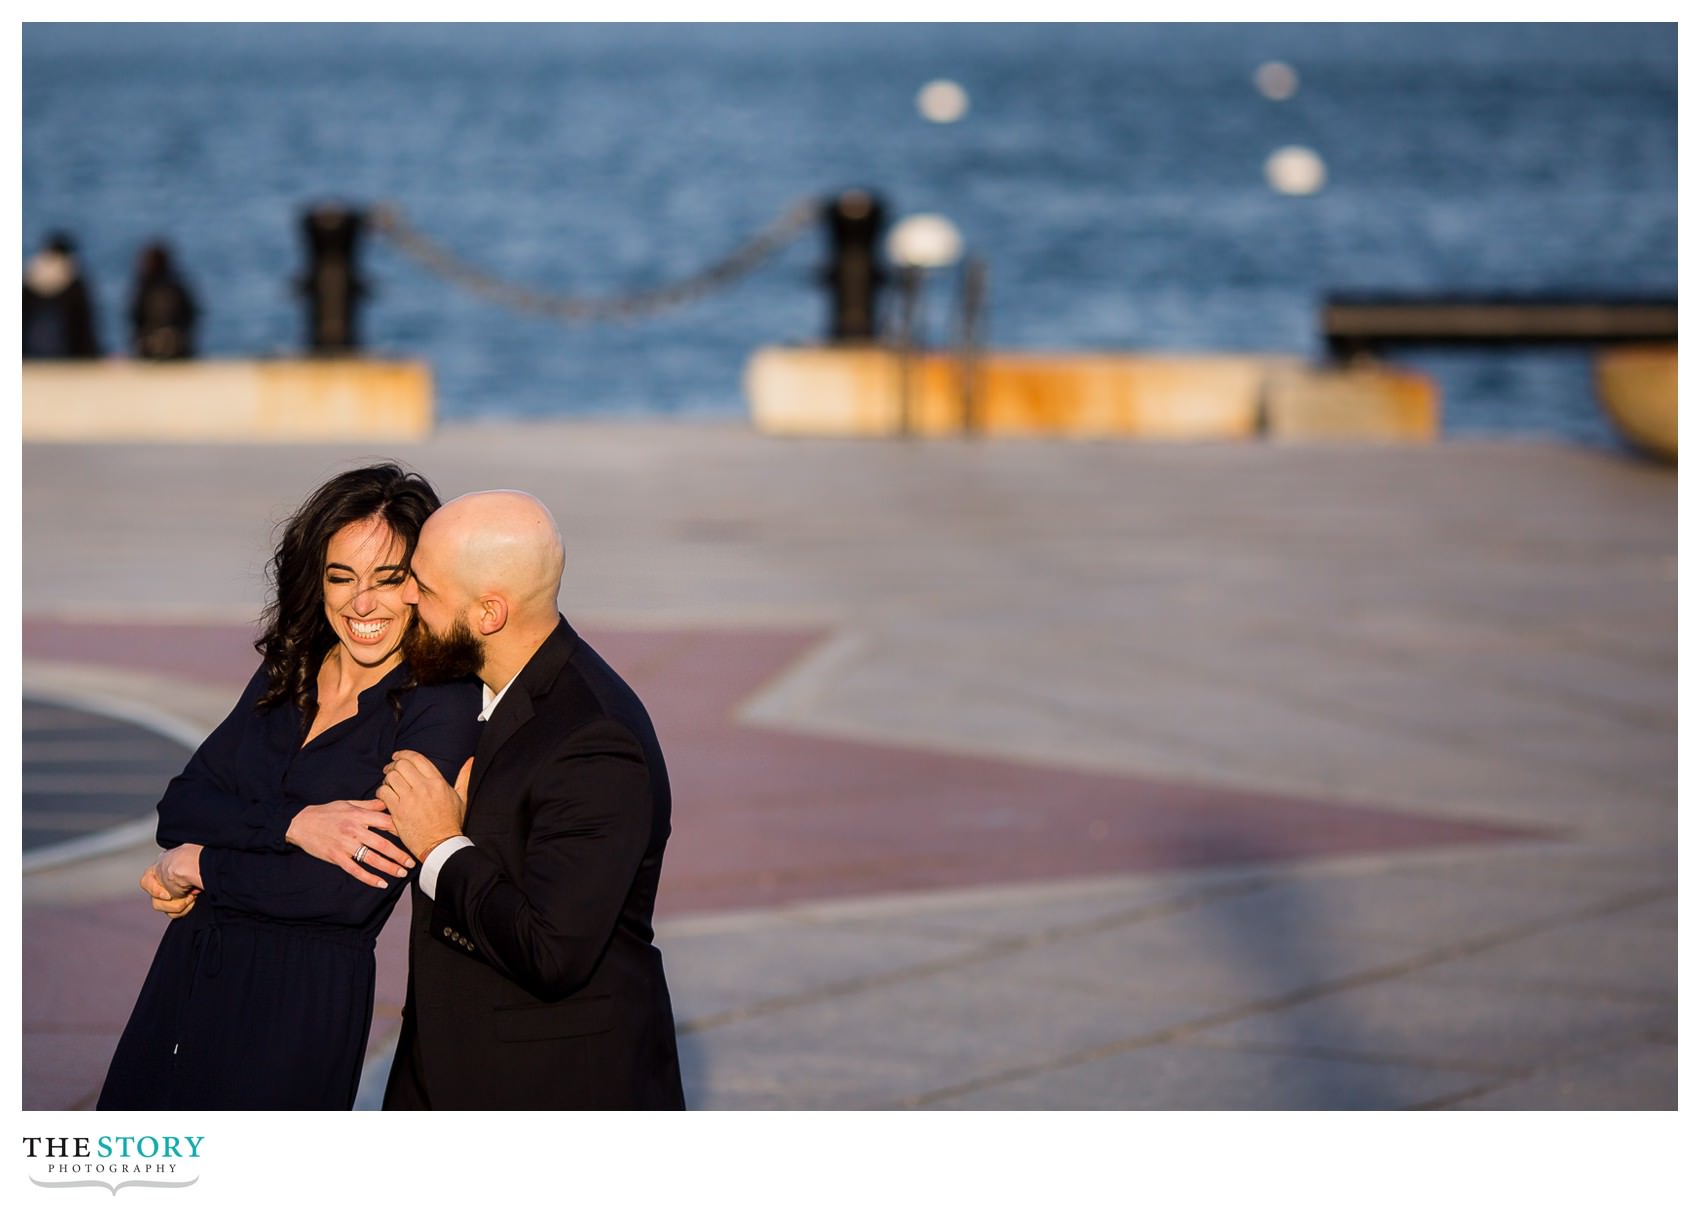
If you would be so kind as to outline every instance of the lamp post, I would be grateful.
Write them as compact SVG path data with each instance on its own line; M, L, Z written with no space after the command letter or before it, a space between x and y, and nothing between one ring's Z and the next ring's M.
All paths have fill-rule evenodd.
M979 407L979 351L986 292L986 266L982 257L970 256L965 261L962 274L959 322L959 364L962 429L965 436L979 432L982 422Z
M950 266L960 259L962 252L962 237L953 223L942 215L923 213L907 217L893 227L886 244L887 256L897 265L901 307L898 333L900 432L906 436L913 432L912 403L912 375L914 350L922 343L920 302L926 274L930 271Z

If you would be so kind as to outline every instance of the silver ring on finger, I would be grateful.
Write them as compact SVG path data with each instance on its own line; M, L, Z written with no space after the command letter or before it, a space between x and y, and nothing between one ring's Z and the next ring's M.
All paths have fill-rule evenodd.
M353 857L356 863L360 863L368 848L369 847L363 844Z

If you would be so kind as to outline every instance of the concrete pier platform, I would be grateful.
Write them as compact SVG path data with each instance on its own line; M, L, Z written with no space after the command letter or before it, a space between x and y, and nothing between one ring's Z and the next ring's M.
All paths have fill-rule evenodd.
M1425 375L1385 366L1313 367L1288 354L981 351L966 365L957 352L919 352L907 357L896 349L872 346L765 346L751 354L743 382L757 430L779 436L824 437L959 436L968 433L1003 436L1178 441L1269 439L1279 441L1433 441L1440 435L1440 387Z
M316 442L357 435L376 441L411 442L429 433L433 423L434 399L431 370L425 362L347 356L310 358L217 359L153 362L114 358L84 361L25 361L21 378L21 426L24 439L31 442Z
M569 556L562 609L646 697L670 760L677 806L658 924L681 1030L688 1099L697 1108L1668 1108L1677 1105L1676 475L1670 470L1540 441L1343 447L1054 441L874 442L765 438L739 424L451 425L402 450L375 443L264 446L28 444L23 448L23 695L181 733L217 723L254 664L249 639L275 523L330 473L397 455L449 494L500 485L536 492L560 518ZM162 925L133 886L153 848L123 837L24 876L24 1108L89 1107ZM403 989L400 918L385 932L366 1104L380 1086Z

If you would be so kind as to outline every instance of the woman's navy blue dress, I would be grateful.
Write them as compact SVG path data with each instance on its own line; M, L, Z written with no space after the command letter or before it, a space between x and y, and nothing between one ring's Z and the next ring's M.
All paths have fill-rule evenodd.
M376 889L283 841L290 820L305 805L373 797L394 750L411 749L428 756L451 783L475 747L482 694L473 680L401 691L399 716L391 701L407 677L405 663L359 696L357 713L300 746L302 712L289 702L259 712L254 706L267 685L263 670L254 675L235 708L170 783L159 806L158 844L201 843L202 894L192 911L169 923L110 1066L98 1104L99 1109L349 1109L354 1103L372 1016L375 981L374 943L407 881L393 878L385 889Z

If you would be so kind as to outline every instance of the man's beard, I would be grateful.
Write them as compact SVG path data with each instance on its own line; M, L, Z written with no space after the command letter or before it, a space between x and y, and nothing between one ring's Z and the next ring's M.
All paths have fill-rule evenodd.
M431 684L477 675L484 661L484 647L482 639L474 635L463 619L458 619L441 635L430 631L422 619L416 617L403 642L403 653L417 682Z

